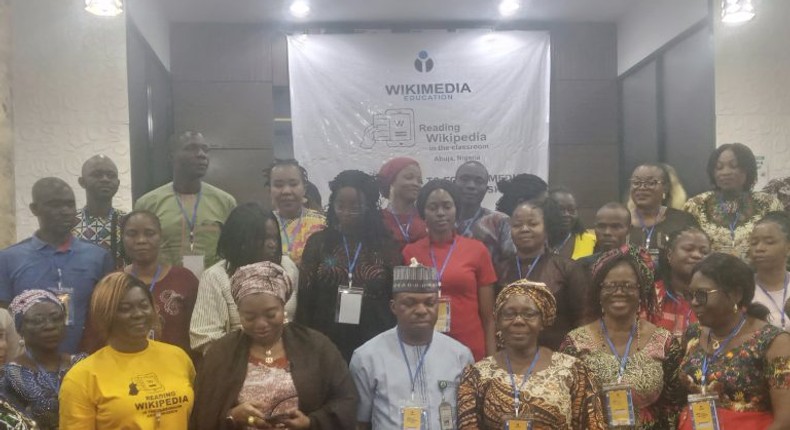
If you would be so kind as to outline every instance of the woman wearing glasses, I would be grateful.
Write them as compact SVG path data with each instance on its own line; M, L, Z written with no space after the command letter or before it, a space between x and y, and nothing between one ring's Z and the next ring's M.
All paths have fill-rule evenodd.
M644 249L626 245L607 252L598 259L592 270L593 276L590 292L591 314L596 320L569 333L559 351L582 359L592 372L598 388L603 391L602 400L610 427L623 426L639 429L668 429L673 427L683 401L677 376L677 369L682 356L681 344L671 333L640 318L640 310L645 310L648 315L655 314L656 308L652 270L650 257Z
M755 222L771 211L782 211L783 207L777 198L767 193L752 191L757 179L757 163L754 155L748 147L739 143L729 143L718 147L712 154L708 162L707 173L715 189L690 198L683 209L693 215L701 227L712 238L712 251L728 253L740 258L745 258L748 252L749 238Z
M744 262L728 254L715 253L710 255L695 268L689 291L692 306L700 324L693 324L686 333L687 346L680 370L681 380L691 395L687 398L690 404L681 414L679 428L685 430L703 427L706 421L703 411L718 419L719 429L777 430L790 428L790 363L790 334L759 319L761 305L751 304L755 288L752 272ZM711 408L708 398L715 399L715 408Z
M71 355L60 353L58 349L65 335L66 325L65 310L62 304L54 294L45 290L27 290L19 295L10 303L9 308L14 318L16 328L24 340L26 351L5 365L3 390L9 401L35 420L39 429L58 429L58 396L60 385L67 371L78 361L84 358L85 354Z
M348 362L355 349L382 332L394 327L395 319L389 307L391 296L393 266L401 264L398 248L386 229L379 214L379 194L376 181L372 176L356 170L347 170L339 174L330 184L331 193L327 213L328 228L311 236L304 250L295 321L321 332L332 340Z
M645 247L650 253L654 263L658 263L659 250L665 248L668 234L696 224L696 220L689 214L670 206L674 198L673 193L682 192L682 188L678 189L672 189L669 172L666 165L655 163L646 163L639 166L634 170L630 179L630 196L629 209L631 213L632 224L629 236L629 241L632 245Z
M498 342L501 350L464 370L458 392L458 429L499 430L503 428L559 429L605 429L606 425L598 394L589 371L582 361L539 345L538 338L541 331L552 325L557 315L557 308L554 296L543 284L521 279L505 287L497 297L495 311ZM517 426L526 422L532 426Z

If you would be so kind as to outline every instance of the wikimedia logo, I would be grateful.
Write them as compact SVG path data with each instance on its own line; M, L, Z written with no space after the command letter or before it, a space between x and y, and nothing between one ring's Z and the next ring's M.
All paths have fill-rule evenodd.
M428 51L423 50L418 53L417 59L415 59L414 64L415 69L419 72L424 73L430 72L434 68L434 63L433 59L429 57Z

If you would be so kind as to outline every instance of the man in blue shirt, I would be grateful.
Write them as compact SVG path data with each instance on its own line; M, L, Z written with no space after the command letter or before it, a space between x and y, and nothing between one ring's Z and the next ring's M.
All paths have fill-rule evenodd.
M107 251L98 246L72 236L71 229L76 225L76 209L74 193L67 183L57 177L42 178L34 184L30 209L39 221L39 229L31 237L0 251L0 306L6 308L13 298L23 291L31 289L46 289L51 291L63 301L67 311L67 334L60 350L70 353L77 353L85 324L91 295L95 284L114 267L113 259Z

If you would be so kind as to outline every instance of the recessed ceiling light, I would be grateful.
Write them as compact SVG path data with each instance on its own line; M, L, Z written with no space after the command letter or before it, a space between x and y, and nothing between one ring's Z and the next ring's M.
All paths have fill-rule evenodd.
M305 0L294 0L289 9L292 15L297 18L303 18L310 14L310 7L309 3Z
M95 15L111 17L119 15L123 12L123 5L121 0L85 0L86 5L85 10Z
M755 14L754 7L751 0L722 0L722 22L728 24L739 24L747 22L754 18Z
M501 16L506 17L510 16L516 13L520 8L520 2L517 0L503 0L499 5L499 12Z

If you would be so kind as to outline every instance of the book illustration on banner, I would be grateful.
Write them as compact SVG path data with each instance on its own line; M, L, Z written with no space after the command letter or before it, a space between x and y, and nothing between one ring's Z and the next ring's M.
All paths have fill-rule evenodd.
M373 124L369 126L365 129L363 140L360 145L361 148L367 149L371 149L378 143L383 143L390 147L396 148L405 147L415 147L414 110L409 108L393 108L387 110L382 114L373 114Z

